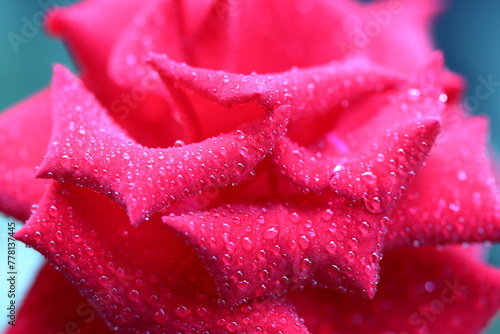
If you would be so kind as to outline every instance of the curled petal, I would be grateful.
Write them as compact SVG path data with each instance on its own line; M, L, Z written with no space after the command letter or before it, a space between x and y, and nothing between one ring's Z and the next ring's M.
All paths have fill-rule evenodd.
M445 125L444 130L425 166L419 173L405 195L394 209L388 229L385 245L389 248L400 246L416 246L428 244L442 244L489 241L500 242L500 197L493 167L486 148L488 121L481 117L465 118L461 109L456 106L451 106L448 112L452 115Z
M441 251L431 248L409 249L400 249L386 253L381 264L381 278L377 294L373 300L364 299L357 296L351 296L330 291L309 289L291 295L289 299L297 308L311 332L317 334L337 333L342 334L367 332L376 334L389 333L434 333L438 334L455 333L466 334L481 333L500 307L500 273L498 269L491 267L457 247Z
M215 280L219 292L223 298L232 304L251 298L257 298L266 295L280 295L290 289L296 289L311 285L354 291L370 298L374 295L378 278L378 268L380 243L387 218L366 211L362 204L348 201L341 198L330 201L327 205L307 205L303 203L299 206L268 205L264 206L229 206L183 216L167 216L163 218L165 223L179 231L197 251L206 264Z
M280 141L279 148L274 156L279 169L287 177L302 188L312 191L323 191L329 188L340 195L356 199L364 199L368 209L373 212L388 211L395 205L426 160L440 130L440 124L445 105L442 99L442 90L435 85L435 80L440 77L441 58L438 54L436 58L422 73L399 88L366 99L349 107L336 121L332 128L316 143L307 147L299 145L286 137Z
M67 70L56 68L53 86L54 114L55 125L52 140L47 155L38 172L38 176L72 182L82 186L90 187L116 201L126 208L133 223L137 224L176 201L204 190L235 184L245 180L259 161L266 156L277 140L282 137L286 129L289 108L285 106L278 108L261 119L245 125L235 132L211 138L199 143L163 149L146 148L132 141L111 119L90 93Z
M441 77L442 55L436 54L432 62L417 76L398 89L393 89L366 99L367 94L392 88L402 80L397 74L361 59L355 58L342 62L335 62L322 66L267 75L246 75L199 69L175 62L163 56L153 56L152 62L166 82L180 82L196 92L226 107L254 101L268 110L285 103L292 106L291 123L292 130L303 122L305 116L321 119L333 113L336 118L322 139L312 147L302 147L285 137L274 154L280 171L300 187L317 192L331 188L339 194L356 199L365 198L368 209L374 212L386 211L395 204L424 162L439 131L439 121L445 105L440 99L442 90L436 85L436 80ZM340 107L351 104L349 113ZM303 139L305 130L299 130L299 138ZM389 117L393 125L386 124Z
M292 123L312 117L323 117L344 101L355 100L370 92L380 92L393 87L402 81L402 76L393 70L373 63L363 58L352 58L342 62L334 61L325 65L300 69L295 68L282 73L244 75L198 68L174 61L164 55L151 54L151 61L164 81L180 83L199 94L221 105L228 107L239 104L255 101L267 109L272 109L280 105L289 104L294 110L291 119Z
M159 82L152 81L146 76L125 87L121 86L122 81L110 75L110 65L113 61L117 43L127 31L130 22L150 7L151 1L131 0L125 3L118 0L105 0L103 1L82 1L67 7L59 7L51 11L47 20L47 28L53 34L59 36L65 41L81 70L81 77L86 86L106 108L114 119L136 140L145 145L153 147L171 145L178 139L191 140L190 125L184 120L177 117L175 106L168 96L160 96L154 87L161 87ZM119 8L119 11L108 10L111 8Z
M213 282L194 252L179 236L159 220L154 218L147 223L132 228L125 212L118 204L87 188L80 188L70 183L60 184L54 183L45 194L38 208L24 227L17 232L16 237L39 251L75 285L88 302L114 331L126 333L204 332L224 333L228 332L251 333L259 326L264 332L279 331L301 334L308 333L290 306L279 300L253 301L237 308L219 307L218 298Z
M368 209L373 212L380 212L385 211L394 205L404 191L406 186L411 182L427 157L439 131L439 123L435 120L425 120L397 129L393 132L371 140L372 150L361 147L361 151L351 151L339 153L339 146L344 146L332 132L330 138L329 149L322 151L310 151L285 138L281 140L275 155L276 162L286 176L302 188L317 191L323 191L330 188L339 194L353 198L363 198Z

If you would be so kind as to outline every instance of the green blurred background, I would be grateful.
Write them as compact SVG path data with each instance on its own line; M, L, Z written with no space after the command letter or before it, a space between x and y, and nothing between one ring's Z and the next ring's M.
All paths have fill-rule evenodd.
M497 152L500 152L500 86L485 100L474 99L474 91L481 83L481 79L491 77L493 81L500 82L500 0L484 0L480 2L461 0L449 0L448 9L440 17L435 27L436 47L444 51L447 65L453 70L466 76L469 86L467 95L469 104L475 113L486 114L491 118L492 143ZM77 1L71 0L0 0L0 111L48 84L50 79L52 66L55 62L62 63L74 69L69 56L62 43L47 36L37 23L39 15L46 5L55 4L64 5ZM18 245L18 253L19 271L18 291L24 291L29 285L31 273L35 271L41 259L34 252ZM490 262L500 267L500 246L494 246L490 254ZM18 41L17 45L13 46L12 41L16 39L15 34L22 36L22 30L27 21L35 22L25 34L28 38ZM5 254L5 228L1 232L1 254ZM488 333L500 333L500 319L490 329ZM0 305L5 305L3 290ZM8 219L0 216L0 221ZM0 322L0 331L4 324Z

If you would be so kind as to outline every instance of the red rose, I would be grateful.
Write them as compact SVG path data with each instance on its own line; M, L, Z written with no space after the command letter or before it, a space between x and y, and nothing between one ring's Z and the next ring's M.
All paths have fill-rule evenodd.
M63 37L81 67L80 80L61 66L55 66L52 86L1 115L0 210L28 223L14 236L41 252L48 259L18 314L17 323L7 333L390 333L479 333L500 307L500 272L483 262L481 246L461 245L500 240L500 202L492 164L486 151L486 119L469 115L462 107L463 80L444 68L441 55L433 52L428 36L429 24L438 9L433 1L381 1L371 4L322 0L308 1L232 0L210 1L146 1L88 0L69 8L56 10L48 17L48 30Z

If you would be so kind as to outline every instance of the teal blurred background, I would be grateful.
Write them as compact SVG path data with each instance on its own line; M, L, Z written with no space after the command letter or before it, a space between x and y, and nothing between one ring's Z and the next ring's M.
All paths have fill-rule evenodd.
M491 118L492 143L497 152L500 152L500 87L496 88L486 100L480 100L475 97L474 91L481 83L482 78L500 82L500 0L485 0L478 2L459 0L450 0L447 11L441 15L435 27L436 47L444 51L447 64L451 69L466 76L468 83L467 101L475 113L486 114ZM64 64L74 69L69 56L62 43L47 36L39 24L40 15L49 3L64 5L77 1L67 0L16 0L0 0L0 111L48 84L51 76L52 65L57 62ZM18 263L26 266L20 270L19 290L26 289L29 285L30 272L34 271L40 258L31 251L22 250L17 259L26 258ZM500 246L494 246L490 255L490 261L500 267ZM490 328L489 333L500 333L500 320ZM1 246L5 245L5 230L1 229ZM0 254L6 254L2 248ZM0 221L7 219L0 216ZM2 298L0 305L5 305ZM25 22L32 22L31 26Z

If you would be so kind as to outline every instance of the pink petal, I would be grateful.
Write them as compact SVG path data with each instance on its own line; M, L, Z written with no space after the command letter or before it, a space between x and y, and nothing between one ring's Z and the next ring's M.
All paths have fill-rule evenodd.
M371 300L332 291L310 289L291 295L289 299L297 308L299 314L304 317L306 324L312 333L319 334L340 333L371 333L375 334L392 333L474 334L482 331L500 307L500 271L467 254L464 250L455 248L439 251L429 248L415 249L399 249L386 254L382 262L381 278L377 295Z
M325 135L323 140L316 144L318 148L304 148L285 137L275 154L279 170L299 186L308 190L321 191L331 188L339 194L357 199L364 198L369 209L375 212L385 211L395 204L425 160L439 130L438 122L445 105L439 100L442 90L436 86L436 79L441 76L442 56L438 54L430 65L418 76L399 89L356 102L369 92L377 92L391 87L400 80L397 75L378 66L358 59L307 69L289 71L282 74L262 75L241 75L198 69L172 61L163 56L153 56L153 62L166 82L180 82L196 92L220 104L227 106L255 101L267 109L283 104L292 105L291 127L308 129L310 133L319 133L318 128L304 126L305 116L316 117L324 123L325 116L332 113L333 108L343 104L352 104L349 114L341 109L337 114L334 126ZM303 140L305 130L299 130L297 137ZM393 119L392 127L387 124L387 118Z
M487 120L481 117L465 118L460 107L451 105L448 110L449 118L445 123L444 130L425 166L419 173L405 195L397 205L391 217L385 244L388 248L404 245L443 244L469 242L500 241L500 197L495 173L487 149Z
M183 50L181 16L181 5L190 5L183 1L161 1L153 0L145 3L115 42L116 44L111 55L109 65L109 71L112 77L118 84L133 87L138 84L149 85L149 90L165 95L164 88L161 84L157 74L147 65L146 58L150 52L165 52L175 59L185 60L186 56Z
M61 67L56 67L53 87L54 111L54 132L48 152L38 172L38 176L72 182L82 186L90 187L116 201L126 208L132 221L135 225L178 200L208 189L238 184L248 178L249 174L284 133L288 115L288 109L285 105L273 111L260 120L245 125L235 132L208 139L200 143L162 149L147 148L135 143L116 125L76 78Z
M192 332L212 331L216 333L230 332L251 333L259 325L264 332L308 333L288 304L278 300L255 301L236 308L219 307L217 303L218 297L210 277L192 249L169 228L157 218L137 227L130 226L126 212L114 202L87 188L80 188L69 183L61 184L54 183L44 196L38 208L24 227L16 233L16 237L39 251L71 281L112 328L121 333L139 333Z
M441 60L439 55L432 64L419 75L400 88L389 91L353 104L341 114L327 133L313 145L305 147L298 144L285 137L281 140L275 153L276 162L281 172L299 186L309 191L323 191L331 188L335 193L355 199L364 199L369 210L373 212L380 212L388 210L395 205L425 161L439 132L439 121L446 105L439 99L443 91L434 82L440 75Z
M48 16L47 25L48 30L53 34L62 37L67 43L77 61L82 68L84 77L91 76L94 84L98 83L99 79L105 79L107 72L107 63L115 41L122 33L125 28L138 10L143 6L144 1L136 0L132 0L124 2L117 0L86 0L68 7L54 9ZM110 8L116 8L120 9L115 11L110 11Z
M252 0L230 1L223 0L217 2L204 22L198 28L197 33L188 37L187 49L192 56L190 64L201 67L244 73L257 72L266 73L286 70L293 66L306 67L326 63L334 59L343 59L354 53L366 54L379 62L406 71L411 71L424 65L429 61L433 47L429 35L430 26L440 4L433 1L379 1L369 4L361 4L356 1L302 0L292 2L267 0Z
M394 205L425 161L439 131L439 123L435 120L424 120L407 126L396 127L392 132L387 131L384 135L366 131L361 139L373 138L368 142L364 142L372 147L360 143L360 146L348 145L354 149L344 153L339 147L346 145L332 131L329 146L326 150L307 150L286 138L282 140L276 153L276 163L281 167L281 171L295 183L305 189L316 191L324 191L330 188L336 193L356 199L363 198L368 209L373 212L384 212Z
M325 65L300 69L295 68L282 73L244 75L193 67L172 60L165 55L151 54L151 62L165 82L179 83L201 95L225 107L256 101L260 105L267 109L272 109L280 105L289 104L294 109L291 122L300 122L312 117L325 117L336 107L343 103L362 98L364 94L378 92L389 89L402 81L402 76L393 70L373 63L363 58L354 58L341 62L334 61Z
M28 333L35 334L60 333L99 334L105 334L112 333L97 314L96 310L90 306L88 302L82 297L73 285L59 272L49 265L45 265L42 269L30 291L24 300L21 307L18 311L16 319L15 326L10 326L5 334L24 334ZM46 304L50 301L50 305Z
M362 204L335 198L324 204L319 204L323 199L312 199L308 202L304 201L298 205L277 204L261 206L237 205L233 206L227 205L217 209L181 216L167 216L163 219L166 224L178 230L197 251L206 264L215 280L219 292L223 298L232 304L251 298L258 298L268 294L279 295L290 289L295 290L309 285L315 285L358 292L369 297L373 297L378 277L378 267L380 243L387 218L367 212Z
M46 151L50 136L51 128L51 121L49 92L45 90L12 107L0 115L0 211L23 221L27 219L31 213L31 207L38 202L44 192L47 181L43 180L35 180L36 168L41 162Z
M126 31L132 20L142 12L146 10L149 2L134 0L125 2L114 0L95 1L87 0L71 6L55 9L49 16L47 21L49 31L63 38L75 58L81 70L81 77L86 86L109 111L110 115L122 126L126 129L131 136L142 144L150 146L166 146L171 145L178 139L191 140L189 123L176 117L174 113L175 107L170 100L158 95L150 86L151 82L146 78L142 81L134 82L132 86L121 87L109 73L116 43ZM110 10L110 8L119 8L119 11ZM149 131L142 131L145 127Z

